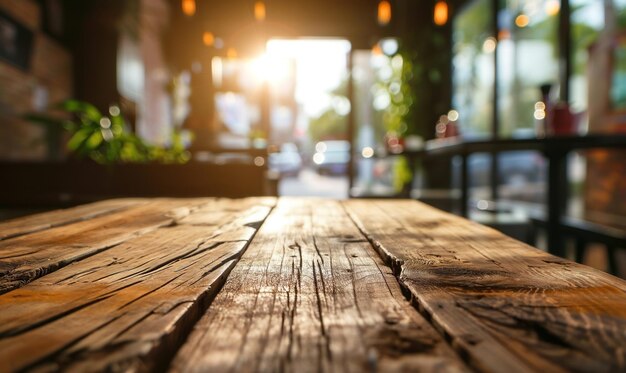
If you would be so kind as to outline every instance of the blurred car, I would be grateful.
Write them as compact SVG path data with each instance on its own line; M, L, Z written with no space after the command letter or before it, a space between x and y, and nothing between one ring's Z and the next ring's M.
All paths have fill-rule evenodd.
M348 164L350 160L350 145L348 141L342 140L333 140L329 141L318 142L315 148L316 152L313 156L313 160L316 169L319 174L339 175L346 174L348 169Z
M544 172L545 166L545 162L542 156L536 152L528 151L512 151L499 154L499 165L498 183L502 185L515 185L522 186L531 182L542 182L545 178ZM477 154L470 156L468 165L470 177L469 180L470 187L476 186L489 185L491 165L490 155L486 154Z
M500 153L498 157L498 174L497 181L500 188L500 197L509 200L516 200L530 202L541 202L546 178L546 162L541 154L531 151L513 151ZM486 190L490 185L491 159L489 154L479 153L468 157L468 179L469 187L473 189L472 195L482 199L480 189ZM452 177L452 183L456 188L460 188L460 164L455 161Z
M280 146L280 151L269 155L269 170L276 172L281 176L297 176L302 168L302 159L295 144L291 143L285 143Z

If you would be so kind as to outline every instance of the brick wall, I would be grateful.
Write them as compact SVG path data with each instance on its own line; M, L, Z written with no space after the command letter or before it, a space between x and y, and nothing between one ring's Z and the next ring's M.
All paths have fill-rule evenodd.
M21 119L23 114L34 110L33 102L35 93L47 91L47 99L50 104L59 102L72 96L72 59L70 53L56 41L41 31L41 19L39 6L37 0L0 0L0 9L11 16L34 32L33 50L29 70L25 71L5 62L0 59L0 160L37 160L44 159L46 155L46 145L43 141L44 133L42 129Z

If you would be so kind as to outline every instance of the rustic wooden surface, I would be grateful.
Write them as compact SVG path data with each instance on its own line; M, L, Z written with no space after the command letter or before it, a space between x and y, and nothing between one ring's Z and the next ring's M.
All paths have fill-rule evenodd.
M135 199L118 199L114 200L109 200L78 206L71 208L47 212L21 218L0 222L0 240L14 237L47 229L58 226L67 225L76 222L90 219L97 216L115 212L120 210L147 202L147 200Z
M507 237L489 228L414 202L372 201L347 201L345 207L379 252L394 269L402 286L409 290L416 304L451 341L452 345L481 371L585 371L589 372L612 371L626 371L626 283L603 272L553 256Z
M405 299L392 274L344 211L340 203L328 201L283 199L262 227L207 313L199 322L173 363L173 371L205 372L210 371L284 371L303 372L336 371L340 372L389 371L436 371L457 372L465 370L464 365L432 327Z
M117 245L134 236L140 235L164 226L174 224L176 220L187 215L202 204L202 200L189 201L171 200L158 200L126 209L115 214L96 215L91 219L83 220L67 226L57 226L63 224L51 224L49 229L17 237L13 239L0 241L0 294L15 288L68 264Z
M209 203L183 218L173 225L156 229L103 252L67 266L16 290L0 296L0 362L5 362L9 370L36 369L52 370L65 369L78 371L131 370L155 370L172 355L179 340L197 319L228 273L260 224L270 211L272 200L263 201L254 199L234 202L226 201Z
M440 371L445 372L626 371L626 283L602 272L552 256L508 238L488 228L411 201L337 201L296 198L253 198L240 200L203 198L195 199L131 199L106 201L0 223L0 297L0 371L167 371Z

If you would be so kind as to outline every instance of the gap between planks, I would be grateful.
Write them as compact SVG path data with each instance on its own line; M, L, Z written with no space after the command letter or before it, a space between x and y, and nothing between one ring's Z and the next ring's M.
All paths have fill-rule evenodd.
M474 367L482 371L510 371L521 372L544 371L623 371L626 367L626 283L603 272L553 256L509 238L494 230L413 201L366 201L353 200L343 202L351 216L372 244L393 268L400 282L420 309Z
M111 371L148 371L162 369L187 334L189 329L200 316L273 206L275 199L267 198L215 201L178 220L175 226L161 227L144 235L132 238L113 248L73 263L0 297L0 371L24 370Z
M301 372L338 371L354 372L373 371L439 371L456 372L467 371L467 367L433 328L405 299L394 276L337 202L327 200L287 198L283 197L261 228L205 314L196 325L172 363L171 372L193 372L216 371L222 372L283 371Z
M91 219L100 216L113 213L138 205L147 203L147 199L133 199L127 198L101 201L83 205L41 213L0 222L0 241L3 240L70 224L77 222Z
M576 370L581 371L623 370L624 318L626 284L608 275L538 251L484 227L413 202L344 201L349 218L336 219L346 212L329 201L299 202L290 198L280 204L299 203L330 207L330 217L318 212L319 220L329 219L321 228L311 222L287 226L289 234L283 238L280 224L274 221L273 227L263 228L240 263L233 266L242 249L241 233L259 228L262 218L214 227L230 213L223 210L200 210L177 217L178 226L157 228L100 253L93 253L0 298L0 345L5 357L22 356L22 368L82 370L93 366L114 370L148 370L169 359L168 352L174 352L232 267L238 276L249 275L240 267L262 257L248 258L258 245L269 245L278 238L284 250L295 252L295 256L281 257L280 246L273 246L267 263L285 260L292 265L263 277L267 284L251 283L258 291L255 299L267 300L268 291L283 283L286 293L273 299L272 307L285 307L280 319L294 322L291 326L311 348L309 352L269 326L265 334L245 335L252 340L262 338L268 345L237 349L244 362L257 359L258 367L275 367L266 349L275 349L281 369L295 370L294 358L302 354L309 370L339 366L354 369L424 367L433 366L466 369L435 332L422 331L418 338L434 338L439 355L428 363L411 355L415 335L399 335L397 330L371 336L336 331L338 312L349 320L358 320L361 326L394 320L390 325L413 325L416 316L402 317L379 311L398 301L399 286L391 300L357 293L370 286L381 287L380 279L350 288L352 303L336 305L327 290L354 282L344 274L337 279L328 275L330 247L343 244L347 262L337 261L339 268L355 270L349 251L356 250L359 260L381 261L378 253L363 255L374 246L393 268L402 287L407 290L422 312L473 366L482 371ZM227 356L188 366L186 356L206 347L210 322L216 302L227 295L230 284L244 281L232 275L179 353L172 368L176 371L197 370L217 363L229 368L242 363ZM145 244L168 249L151 263L134 263L141 271L120 270ZM158 235L160 229L176 233L195 244L179 246L179 251L168 251L173 243ZM32 318L31 301L55 286L64 297L43 299ZM179 277L201 258L211 266L195 278ZM397 285L397 280L380 262L379 271L388 286ZM263 310L239 315L268 323ZM93 322L91 317L99 321L98 327L80 333L80 327ZM411 357L394 366L390 356L401 356L405 352ZM217 229L208 241L198 227ZM250 271L266 271L270 267L247 264ZM357 360L339 359L329 361L330 356L347 356L347 351ZM260 327L250 321L246 334ZM381 309L369 314L360 305ZM98 259L110 257L106 265L97 265ZM417 314L418 321L430 329L430 324ZM101 290L87 287L93 283L104 285ZM332 342L338 334L345 346ZM352 223L354 233L343 232ZM306 236L305 226L316 231ZM68 287L77 291L63 294Z
M111 248L131 238L142 235L162 227L174 224L198 208L211 203L214 199L152 199L148 203L129 206L104 215L95 215L88 219L77 220L70 224L58 226L0 241L0 294L22 286L33 280L63 267L68 264ZM109 204L115 205L118 200L110 200ZM69 212L83 211L79 208ZM25 222L33 221L26 218Z

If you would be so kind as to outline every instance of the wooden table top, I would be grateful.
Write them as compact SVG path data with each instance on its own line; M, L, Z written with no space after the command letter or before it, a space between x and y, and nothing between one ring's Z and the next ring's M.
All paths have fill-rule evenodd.
M410 200L334 200L298 198L252 198L235 200L206 198L202 199L129 199L105 201L0 223L0 371L204 371L208 372L271 371L390 371L495 372L626 371L626 282L602 272L540 251L477 224Z

